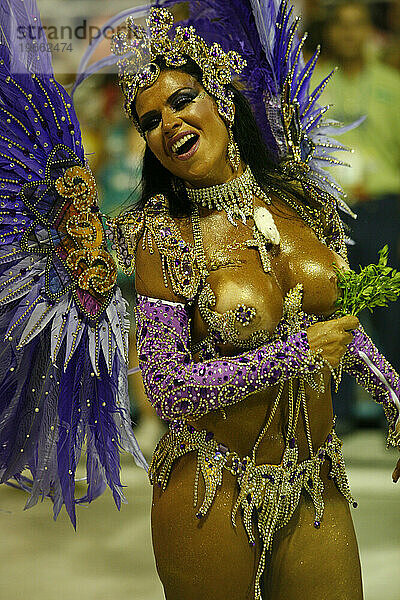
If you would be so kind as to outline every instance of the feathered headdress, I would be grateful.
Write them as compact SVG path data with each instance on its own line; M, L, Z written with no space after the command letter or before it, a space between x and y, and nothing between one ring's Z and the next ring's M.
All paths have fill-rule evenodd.
M324 116L330 106L321 106L318 100L333 75L333 71L311 92L310 84L320 52L319 48L306 64L301 52L307 35L299 37L298 32L300 17L295 17L293 6L286 0L189 0L190 15L188 20L181 24L185 27L192 27L209 45L218 44L225 52L234 51L244 59L241 77L244 83L244 92L250 101L265 142L285 176L290 179L299 179L307 190L312 193L319 190L334 197L342 209L352 214L343 199L345 194L326 167L348 165L335 157L335 153L350 150L333 137L357 126L359 122L345 126ZM88 52L80 68L76 85L105 64L105 59L86 70L89 58L97 43ZM156 0L156 7L168 8L179 2L179 0ZM115 25L123 20L122 13L104 26ZM134 8L142 14L146 8ZM124 19L128 11L124 11Z
M209 42L218 41L224 49L236 50L247 61L241 75L245 87L244 91L252 106L265 142L286 176L290 179L300 179L306 187L316 188L333 196L343 210L352 214L343 199L345 194L326 167L348 165L335 157L336 152L350 151L347 147L336 140L335 136L341 134L358 125L358 122L345 126L324 116L330 107L318 104L320 97L333 75L333 70L314 90L310 89L311 81L320 52L319 46L309 61L305 64L302 51L307 34L300 38L298 33L300 18L295 16L294 9L289 0L197 0L189 0L190 16L185 25L191 25ZM166 7L174 5L178 0L161 0L156 3Z
M143 27L136 25L131 16L126 20L126 30L114 34L111 47L112 51L119 59L120 84L125 96L125 109L129 117L132 118L131 105L139 89L150 86L156 81L160 73L160 68L155 61L158 57L162 57L168 67L177 68L186 64L188 57L196 63L202 72L202 85L215 98L219 113L232 125L235 113L232 92L225 87L232 81L232 70L239 74L246 64L236 51L224 52L219 44L215 43L210 46L197 34L194 27L177 27L174 37L168 35L174 24L173 14L166 9L152 7L147 21L148 31Z

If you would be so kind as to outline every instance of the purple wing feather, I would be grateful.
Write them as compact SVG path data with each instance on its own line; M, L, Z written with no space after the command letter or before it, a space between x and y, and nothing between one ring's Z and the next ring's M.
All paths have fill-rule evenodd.
M103 58L92 65L88 67L90 60L98 46L104 39L107 32L111 31L123 22L130 15L136 18L140 18L146 16L150 9L151 4L145 4L139 7L134 7L125 10L119 13L106 22L102 27L99 33L86 50L79 64L77 77L73 87L71 95L73 95L77 87L90 75L99 71L106 67L114 66L119 58L112 54Z
M53 72L50 53L46 49L44 43L31 43L35 40L39 42L44 33L36 0L1 0L0 7L0 42L6 49L6 61L13 73L28 74L35 73L44 77L53 77ZM29 38L24 38L28 31L28 26L31 26Z
M116 55L112 55L103 58L97 61L88 67L83 68L81 63L79 66L78 74L75 82L72 89L71 95L72 97L77 87L90 76L108 67L112 67L116 64L119 59Z
M74 496L75 484L74 476L79 461L82 439L82 434L78 430L81 408L80 398L81 392L80 388L84 370L85 356L85 343L81 342L73 357L69 363L60 384L60 397L75 399L75 402L59 402L58 414L59 422L59 435L57 445L57 459L58 475L66 508L72 523L76 528L75 500Z
M123 448L131 453L138 465L147 466L131 430L127 389L127 345L126 306L117 287L111 291L93 317L83 309L88 305L60 251L68 234L58 226L66 205L53 184L72 166L86 167L79 124L70 96L55 80L47 54L34 57L34 68L30 52L18 54L18 44L10 35L19 25L41 27L36 3L30 0L12 2L0 0L1 43L0 48L0 414L0 482L7 482L13 478L30 493L27 509L47 495L53 500L55 518L64 504L74 526L76 526L75 504L93 500L109 485L119 508L123 496L119 472L119 450ZM81 500L75 497L75 473L85 439L87 438L87 492ZM27 468L32 472L31 480L21 473Z
M106 476L107 482L112 491L115 502L119 510L121 502L125 500L122 490L122 485L119 478L119 462L118 431L112 415L118 411L114 398L112 386L114 386L118 376L115 364L112 376L109 376L105 362L100 367L100 378L94 382L97 389L96 397L98 398L92 412L92 419L91 423L97 422L97 427L93 427L94 436L93 443L97 453L98 458Z

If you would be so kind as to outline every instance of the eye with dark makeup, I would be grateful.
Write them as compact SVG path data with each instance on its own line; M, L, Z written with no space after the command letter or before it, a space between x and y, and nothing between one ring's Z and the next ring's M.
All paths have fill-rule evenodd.
M180 93L175 97L171 103L171 107L176 111L180 110L195 99L200 93L196 90L187 90Z
M160 121L160 117L158 116L157 116L148 117L143 119L140 124L140 126L143 132L146 133L156 128L158 125Z
M193 101L199 96L199 91L194 89L187 89L183 90L180 90L174 93L167 101L174 112L181 110ZM141 128L145 134L159 126L161 119L160 113L154 112L146 114L140 123Z

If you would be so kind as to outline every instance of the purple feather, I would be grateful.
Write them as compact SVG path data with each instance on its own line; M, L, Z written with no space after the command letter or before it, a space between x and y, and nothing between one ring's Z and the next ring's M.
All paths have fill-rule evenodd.
M115 65L119 58L112 54L100 60L88 67L90 60L98 46L104 39L107 33L122 23L130 15L136 18L140 18L147 15L152 4L145 4L139 7L134 7L125 10L117 14L104 24L95 40L94 39L85 52L78 67L78 74L70 96L73 96L78 86L91 75L101 70L107 66Z
M0 216L0 337L3 341L0 347L0 480L7 483L11 477L30 494L26 507L32 507L39 499L49 496L54 502L53 512L56 519L64 503L72 523L76 526L75 504L93 499L103 492L108 482L119 508L123 496L119 473L119 450L122 446L133 455L138 465L147 466L128 423L128 394L121 376L126 370L119 343L108 322L105 329L110 332L111 355L115 362L112 376L108 375L101 349L105 339L98 338L101 372L99 381L94 375L89 350L89 319L78 311L71 288L71 276L53 249L60 241L54 218L62 204L51 184L70 166L85 163L79 124L70 98L64 89L54 80L48 52L42 57L28 52L19 54L18 42L11 37L18 24L40 26L36 3L32 0L14 2L0 0L1 46L0 51L0 120L2 131L0 142L0 178L2 182ZM86 434L88 434L88 494L82 499L75 499L75 473ZM126 312L115 288L112 303L101 318L110 321L115 311ZM56 301L50 294L52 284L60 294ZM20 474L26 468L30 468L32 480ZM59 344L53 348L51 343L57 330ZM21 194L21 187L28 183L34 185ZM59 327L67 314L64 329ZM34 229L27 231L34 222Z
M42 371L40 367L48 350L44 340L37 340L20 353L13 353L12 360L7 369L12 369L11 374L6 372L0 386L0 397L2 398L0 435L3 442L0 453L0 462L1 480L4 481L14 474L22 471L26 464L35 464L36 439L44 414L44 406L47 399L45 392L51 387L49 378L41 379ZM32 365L35 361L37 365L36 371L32 372Z
M119 454L119 434L114 419L114 413L119 411L116 402L117 391L115 383L118 378L118 363L115 359L111 378L108 371L103 357L100 366L100 376L95 382L96 393L95 394L95 400L89 422L89 427L92 437L93 447L96 451L98 459L104 471L105 479L112 491L115 502L119 509L121 505L121 501L125 501L119 474L120 469Z
M58 474L63 494L64 503L74 528L76 528L75 499L75 472L80 457L82 438L79 434L78 427L80 416L80 405L78 400L81 392L82 377L87 351L86 342L82 341L74 354L65 371L60 378L58 410L59 424L59 436L57 448Z
M297 78L293 80L292 95L291 101L303 98L309 100L309 96L308 92L311 78L315 68L316 64L320 51L321 50L317 49L313 56L309 60L302 71L298 74Z
M82 66L80 65L77 77L74 83L71 93L72 98L76 90L87 78L96 73L102 70L107 67L111 67L115 66L120 57L114 56L116 55L112 55L103 58L97 61L82 71Z
M35 0L0 0L0 39L7 51L7 63L13 73L34 73L46 77L53 77L53 72L50 54L43 43L43 29L37 4ZM33 37L37 37L37 41L42 41L42 44L38 43L38 48L36 51L31 43L32 39L27 39L25 44L21 39L21 34L28 31L28 26L30 26ZM38 38L40 34L42 38Z
M302 121L305 122L313 108L318 101L326 86L328 84L335 72L335 70L332 70L327 77L324 78L322 82L318 85L308 99L308 104L303 103L305 106L302 112Z
M2 103L0 107L0 121L3 127L3 135L11 141L0 139L0 147L4 147L5 154L15 159L13 170L22 180L28 180L29 171L35 173L36 178L44 178L43 164L51 148L58 144L63 143L83 157L80 127L70 98L63 88L53 79L47 81L39 79L33 80L24 76L11 74L4 63L0 68L0 96ZM3 158L3 162L0 166L0 177L2 168L6 174L10 162ZM28 100L20 92L21 87L26 94L32 94L32 99Z

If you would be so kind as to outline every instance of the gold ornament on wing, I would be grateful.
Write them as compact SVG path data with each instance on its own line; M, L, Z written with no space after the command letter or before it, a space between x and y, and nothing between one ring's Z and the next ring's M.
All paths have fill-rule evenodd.
M96 212L91 212L91 208L97 206L97 192L95 179L89 169L81 166L75 166L66 170L64 174L55 183L56 189L61 196L72 201L74 214L69 217L66 223L66 230L73 242L73 247L67 248L66 264L72 271L79 287L88 291L92 290L103 295L114 287L117 276L117 269L114 261L104 248L104 231L100 218Z

